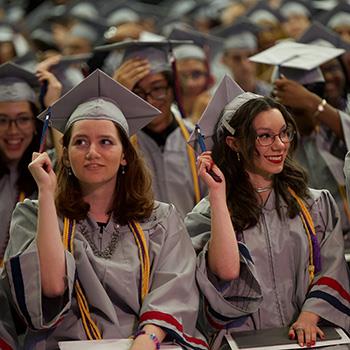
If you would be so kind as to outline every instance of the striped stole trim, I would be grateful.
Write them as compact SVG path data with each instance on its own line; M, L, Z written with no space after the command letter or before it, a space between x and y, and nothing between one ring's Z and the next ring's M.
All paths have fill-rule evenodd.
M318 279L315 283L311 285L311 290L308 294L306 299L315 298L320 299L325 301L334 307L334 308L350 317L350 309L348 305L350 304L350 295L348 291L336 280L330 277L325 276ZM324 287L326 290L313 290L314 286Z
M6 341L0 338L0 349L3 350L12 350L12 347L5 342Z
M140 323L152 323L153 320L164 322L165 326L161 325L161 327L165 328L168 335L172 335L179 343L191 348L192 349L209 349L208 344L203 340L199 338L191 336L184 332L183 326L176 318L169 314L163 312L157 311L147 311L141 315L140 319Z
M98 340L102 339L101 333L96 324L92 318L90 314L89 306L84 292L77 277L75 281L75 291L82 322L86 335L89 340ZM64 218L63 241L64 246L72 255L74 251L74 236L75 232L76 224L75 220L70 220L66 217Z
M308 268L310 283L313 281L315 274L321 270L321 266L320 249L317 238L313 221L311 215L302 199L289 187L288 190L289 192L299 205L300 210L299 215L303 224L305 231L307 235L309 247L309 266Z
M183 136L187 144L186 145L187 152L191 170L192 177L193 181L195 198L194 199L196 204L200 201L201 197L199 184L199 180L197 172L196 161L195 153L193 149L187 142L190 138L190 134L185 125L183 120L178 117L175 117L176 120L179 126Z
M147 244L144 233L139 223L132 221L128 225L134 236L135 241L138 248L139 253L139 257L141 265L141 299L142 303L148 293L149 289L150 269L150 261Z

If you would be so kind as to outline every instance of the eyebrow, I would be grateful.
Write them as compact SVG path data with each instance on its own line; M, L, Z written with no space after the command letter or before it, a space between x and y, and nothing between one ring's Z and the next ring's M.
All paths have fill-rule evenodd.
M99 138L111 138L115 139L117 137L111 134L103 134L101 135L96 136ZM88 138L90 137L86 134L77 134L72 137L73 139L81 137L82 138Z
M260 127L254 131L257 131L255 132L260 131L273 131L273 129L266 127ZM281 131L289 126L286 124L284 125L280 128L280 132Z

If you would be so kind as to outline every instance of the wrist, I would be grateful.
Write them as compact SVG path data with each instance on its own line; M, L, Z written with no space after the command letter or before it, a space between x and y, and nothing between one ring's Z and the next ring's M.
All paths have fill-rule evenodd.
M327 101L324 99L322 99L318 104L316 108L313 113L313 117L316 118L323 112L324 112L326 104L327 104Z
M147 337L147 338L153 342L154 346L155 349L158 350L160 349L160 343L158 338L155 333L149 333L144 330L138 330L133 337L135 341L138 337L143 336Z

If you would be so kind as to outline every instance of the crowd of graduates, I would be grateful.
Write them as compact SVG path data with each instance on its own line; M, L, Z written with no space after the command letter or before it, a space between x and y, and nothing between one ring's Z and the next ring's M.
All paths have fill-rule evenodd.
M0 349L57 349L59 341L133 338L130 349L159 349L162 342L171 341L186 349L226 349L225 332L289 327L288 337L303 346L311 346L326 337L321 327L331 325L350 331L349 273L345 258L350 248L350 4L345 1L263 0L195 0L147 2L115 0L101 1L48 0L40 2L20 0L0 3Z

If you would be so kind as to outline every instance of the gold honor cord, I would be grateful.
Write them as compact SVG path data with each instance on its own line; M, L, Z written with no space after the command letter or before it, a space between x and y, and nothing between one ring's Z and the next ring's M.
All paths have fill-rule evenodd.
M187 143L186 148L187 152L192 176L194 188L194 193L195 197L194 199L196 204L200 201L201 197L200 193L199 182L196 166L196 160L195 153L191 146ZM176 117L176 120L180 128L182 134L185 140L186 143L190 136L190 135L182 120L182 119ZM134 147L134 148L138 149L138 144L137 135L133 135L130 137L130 141Z
M193 180L195 199L195 204L196 204L200 201L201 197L200 193L199 182L196 165L196 160L195 153L193 149L187 142L189 140L190 136L190 135L182 119L175 117L177 121L181 131L186 143L186 145L191 171Z
M134 238L138 248L141 265L141 300L143 301L148 293L150 273L150 263L147 244L143 230L138 222L132 222L128 224L134 236ZM102 339L101 333L91 316L87 299L77 277L75 283L75 290L79 309L81 316L82 322L86 335L89 340L98 340ZM66 217L64 218L63 241L64 247L71 253L73 254L75 229L76 225L75 220L71 221Z
M18 196L18 202L23 202L25 198L25 193L22 191L21 191ZM8 230L7 234L8 236L4 245L3 251L0 251L0 254L4 254L6 249L9 238L9 227ZM3 267L4 263L4 262L3 258L0 258L0 270ZM9 225L10 227L11 219L10 221Z
M313 221L311 216L305 204L299 196L290 188L288 188L288 190L292 196L297 202L301 210L301 214L300 217L307 235L309 247L309 265L308 269L310 281L311 284L313 280L315 272L314 257L314 252L311 235L315 236L316 238L316 234Z
M134 236L134 238L138 248L141 265L141 301L143 302L145 297L148 293L149 288L150 268L150 261L148 251L147 243L142 228L138 222L130 222L129 226Z

